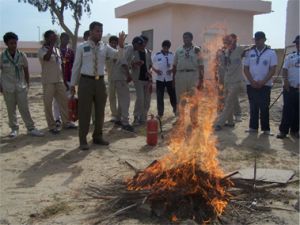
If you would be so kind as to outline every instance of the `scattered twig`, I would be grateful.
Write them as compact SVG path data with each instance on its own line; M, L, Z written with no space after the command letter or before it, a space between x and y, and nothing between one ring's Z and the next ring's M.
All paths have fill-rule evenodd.
M231 177L239 173L239 171L234 171L236 172L233 172L227 175L220 180L222 181Z

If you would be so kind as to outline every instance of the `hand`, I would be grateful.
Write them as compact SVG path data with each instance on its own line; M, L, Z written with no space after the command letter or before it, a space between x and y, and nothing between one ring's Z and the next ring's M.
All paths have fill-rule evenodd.
M265 84L265 81L261 80L258 80L257 82L258 88L262 88Z
M162 71L160 70L156 70L154 71L158 74L157 75L161 76L162 75Z
M287 80L284 80L284 87L283 85L284 90L289 91L290 89L289 88L289 84Z
M119 39L118 43L120 47L120 48L124 48L124 46L125 40L127 36L124 31L123 31L119 33Z
M251 87L255 88L259 88L258 83L254 80L250 81L250 83Z
M141 60L137 60L139 61L136 61L132 63L133 65L133 67L138 67L144 64L145 63Z
M71 96L73 96L77 93L76 92L75 86L71 86L70 89Z
M167 73L166 71L167 75L171 75L173 71L173 69L168 70Z

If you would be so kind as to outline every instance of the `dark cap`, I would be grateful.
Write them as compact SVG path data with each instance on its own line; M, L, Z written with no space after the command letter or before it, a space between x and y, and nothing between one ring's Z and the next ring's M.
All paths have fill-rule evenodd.
M292 42L294 43L298 43L299 45L299 40L300 36L299 38L300 35L298 35L294 38L296 39Z
M144 42L144 40L139 36L137 36L133 38L132 42L133 46L135 44L143 44Z
M261 31L259 31L255 33L254 38L255 40L266 39L265 33Z

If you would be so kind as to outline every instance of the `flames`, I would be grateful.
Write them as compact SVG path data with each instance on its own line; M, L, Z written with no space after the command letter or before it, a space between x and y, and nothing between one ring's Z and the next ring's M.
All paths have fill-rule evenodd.
M205 88L201 90L194 90L193 94L187 94L181 97L181 102L178 107L180 115L176 124L171 133L168 146L169 153L158 161L154 162L143 171L137 174L126 182L129 190L146 190L150 191L147 201L151 204L152 208L159 204L163 205L164 210L169 216L171 221L176 221L181 218L187 217L199 221L203 224L209 222L212 217L221 215L226 207L229 199L229 195L226 190L232 184L228 181L222 180L224 173L219 164L217 157L216 138L213 133L213 124L217 116L218 102L218 90L214 79L206 79L205 84ZM213 53L218 49L213 49L217 45L212 43L208 48ZM208 58L208 71L212 71L213 63ZM174 205L184 207L181 209L175 209Z

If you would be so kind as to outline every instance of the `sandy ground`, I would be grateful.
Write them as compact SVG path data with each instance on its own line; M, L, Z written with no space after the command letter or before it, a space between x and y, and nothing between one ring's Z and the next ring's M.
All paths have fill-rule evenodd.
M20 134L15 140L7 137L9 130L6 109L2 95L0 96L1 108L1 140L0 163L1 170L0 215L0 224L6 225L10 224L15 225L27 224L48 225L60 224L65 225L73 225L90 224L89 217L93 215L95 207L103 201L87 199L84 193L85 188L90 184L104 184L118 178L123 179L134 174L131 168L123 162L126 160L140 170L167 152L166 141L161 139L156 147L146 146L145 127L138 128L136 134L125 133L109 122L110 112L108 103L106 109L106 120L104 128L104 135L111 143L109 147L101 147L93 145L89 151L79 151L78 144L77 131L71 130L63 130L60 135L54 136L47 132L46 124L43 109L41 84L40 86L39 79L34 77L29 93L29 98L31 113L37 127L45 131L45 137L40 138L27 136L23 121L19 116L20 128ZM299 140L288 138L284 140L279 140L274 137L267 137L263 135L249 135L244 132L248 124L248 103L245 95L240 98L243 109L243 122L236 124L235 128L226 128L217 133L218 138L219 160L226 173L239 169L253 166L254 155L258 154L257 166L262 167L294 170L299 178ZM270 213L279 220L257 221L252 224L285 224L294 225L299 223L299 212L274 210ZM271 110L271 128L276 134L281 115L280 110L282 104L279 100ZM291 199L284 203L278 199L279 204L292 208L299 197L298 183L288 186L286 191L293 194ZM167 108L163 120L163 128L166 135L171 128L175 120L166 96L166 104ZM147 218L143 220L129 218L117 223L126 225L141 224L159 224ZM154 93L150 112L156 113L156 102ZM272 99L276 98L280 92L280 88L274 88L272 92ZM130 110L132 115L134 95L133 95ZM91 133L88 138L91 142Z

